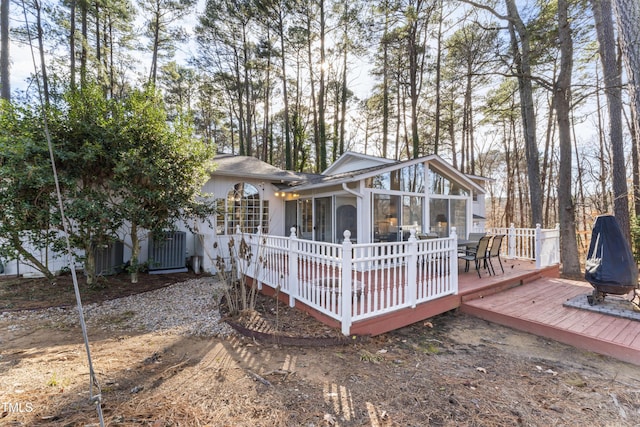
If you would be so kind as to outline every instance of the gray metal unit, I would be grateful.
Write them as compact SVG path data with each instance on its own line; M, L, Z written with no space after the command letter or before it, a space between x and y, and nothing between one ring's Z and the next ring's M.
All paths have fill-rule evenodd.
M149 271L160 270L165 270L186 269L186 233L181 231L166 233L164 239L151 238L149 242L148 252L149 266Z
M195 234L193 235L194 239L194 251L193 255L196 256L200 256L200 257L204 256L204 235L202 234Z
M94 245L95 269L95 275L112 275L120 273L123 269L124 266L123 257L124 246L122 241L115 241L110 243L101 245Z

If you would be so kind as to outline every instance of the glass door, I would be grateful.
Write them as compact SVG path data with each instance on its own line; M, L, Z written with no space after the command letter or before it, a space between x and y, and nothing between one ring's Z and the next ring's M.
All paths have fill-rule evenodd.
M401 208L401 197L396 195L382 194L375 193L373 196L373 223L374 227L373 234L373 242L388 241L397 241L402 239L400 216Z
M325 197L321 198L316 198L315 200L314 241L332 242L333 233L332 230L332 208L331 197Z
M298 212L299 218L298 224L297 224L299 233L298 236L300 238L311 240L313 235L313 204L311 199L303 199L299 201L299 208Z
M298 220L297 201L285 201L285 226L284 235L288 237L291 233L291 229L292 227L296 229L296 236L299 237L301 232Z

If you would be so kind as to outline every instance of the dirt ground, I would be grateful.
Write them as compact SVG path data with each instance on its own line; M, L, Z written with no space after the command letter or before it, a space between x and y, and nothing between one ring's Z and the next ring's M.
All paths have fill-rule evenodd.
M99 381L105 425L121 426L515 426L574 426L640 426L640 368L454 312L450 312L390 333L336 347L278 346L235 335L227 338L178 336L167 333L143 333L121 330L110 332L89 330L93 363ZM36 318L23 329L0 323L0 425L86 426L99 424L97 407L90 402L87 360L80 327L61 327ZM74 303L59 297L43 298L52 291L41 283L0 281L0 311ZM90 301L179 282L182 276L161 278L142 275L140 286L104 282L103 292L85 290ZM315 324L304 316L280 314L279 319L288 319L287 328L295 330L297 321L308 335ZM266 312L274 312L266 301L258 307ZM317 323L318 335L326 336L327 330ZM28 299L18 290L30 289ZM67 289L64 283L55 286Z

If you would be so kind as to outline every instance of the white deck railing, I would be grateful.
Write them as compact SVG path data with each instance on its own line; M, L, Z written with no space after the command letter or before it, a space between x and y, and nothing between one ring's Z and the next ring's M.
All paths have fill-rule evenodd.
M508 258L526 259L535 261L537 269L561 263L560 262L560 232L558 224L554 229L544 229L538 224L535 229L527 228L516 228L512 223L510 227L497 228L490 228L485 231L490 234L504 234L506 239L501 248L501 255Z
M255 280L259 287L267 285L288 295L292 308L298 300L323 314L340 322L342 332L348 336L353 322L406 308L412 308L421 303L457 293L457 240L455 234L447 238L428 240L417 240L413 231L408 242L353 244L347 230L343 244L335 244L298 239L293 228L290 237L284 237L256 234L235 236L235 242L245 240L251 249L251 261L239 260L239 271Z
M239 271L255 280L260 289L264 284L286 294L292 307L299 301L319 312L341 323L341 329L345 336L349 334L352 323L407 308L414 308L418 304L455 294L458 290L457 236L453 227L451 237L428 240L416 240L414 230L407 242L398 242L355 244L350 241L350 233L345 230L343 243L337 244L298 239L293 228L289 237L255 234L237 234L234 238L237 245L244 239L250 249L251 261L240 260ZM508 228L495 228L486 231L490 234L505 234L507 238L501 249L504 257L535 260L537 268L559 263L559 229L530 229L516 228L512 225ZM219 247L222 252L228 252Z

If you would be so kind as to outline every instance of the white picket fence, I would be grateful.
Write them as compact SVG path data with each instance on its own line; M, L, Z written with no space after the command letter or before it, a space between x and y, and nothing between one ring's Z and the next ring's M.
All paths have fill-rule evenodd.
M350 241L350 233L345 231L343 244L335 244L298 239L293 228L290 237L255 234L234 236L235 242L246 241L251 248L251 262L239 258L239 271L257 282L258 286L267 285L289 296L289 302L292 307L299 301L323 314L340 322L342 332L348 336L352 322L363 320L457 293L457 240L454 234L447 238L428 240L417 240L413 231L408 242L397 242L366 244L355 244Z
M350 240L350 233L345 230L343 243L337 244L298 239L293 228L289 237L257 234L237 234L233 236L235 249L243 239L248 245L251 255L250 260L238 258L239 272L255 280L259 288L266 285L288 295L292 308L299 301L319 312L340 322L342 333L349 336L351 325L355 322L407 308L414 308L418 304L458 293L458 278L457 237L453 227L450 237L426 240L416 240L414 230L407 242L398 242L355 244ZM507 245L503 245L503 256L535 260L537 268L558 263L559 233L557 229L543 230L539 227L535 229L518 229L511 227L507 229L497 229L487 230L492 234L505 234ZM227 256L231 256L221 243L217 249Z
M551 229L544 229L538 224L535 229L527 228L516 228L512 223L510 227L496 228L490 228L485 231L492 235L504 234L506 237L501 249L501 256L508 258L514 258L531 260L535 261L536 267L538 269L553 265L560 264L560 234L559 225Z

